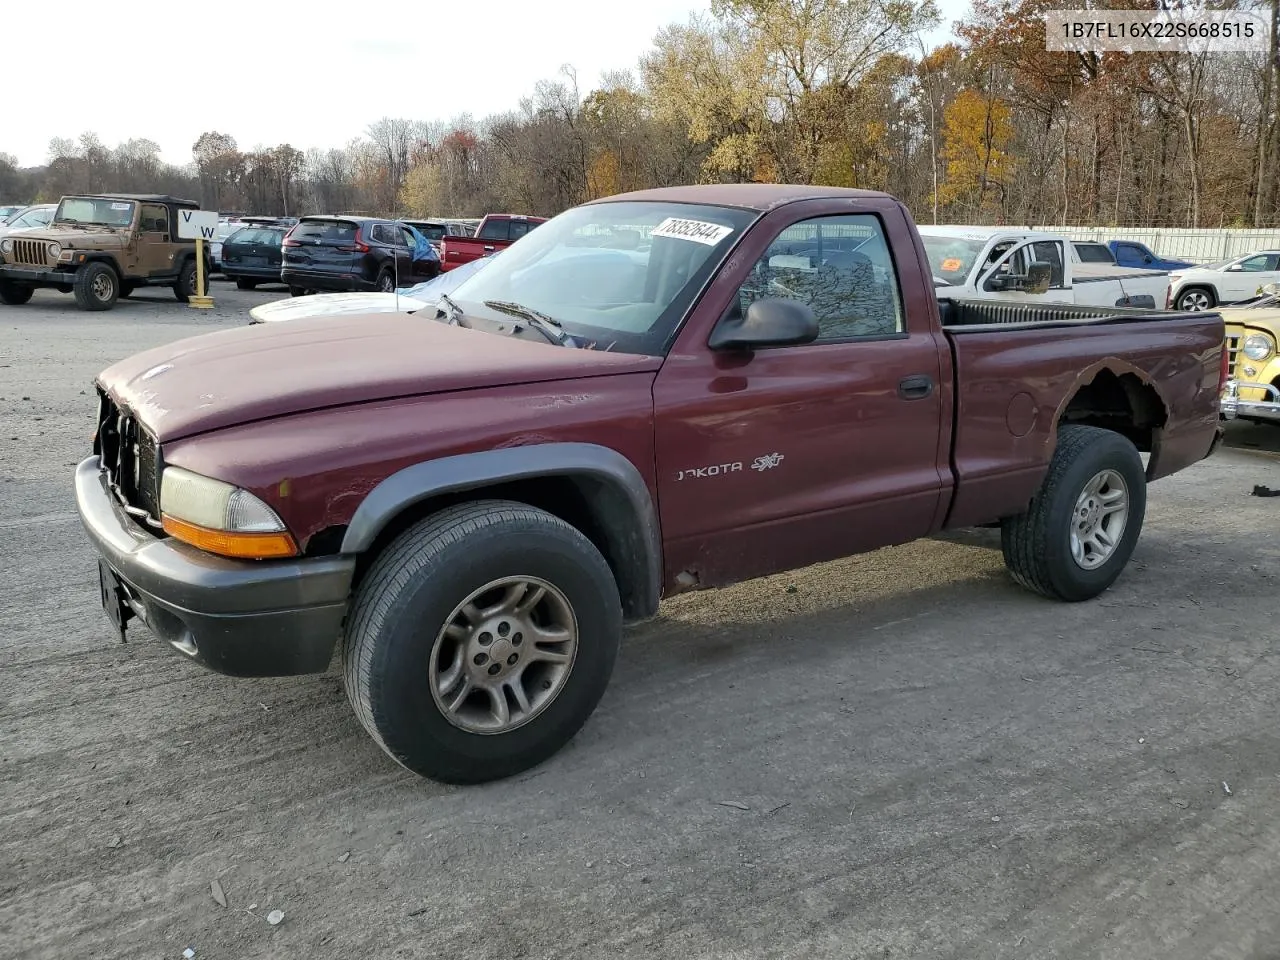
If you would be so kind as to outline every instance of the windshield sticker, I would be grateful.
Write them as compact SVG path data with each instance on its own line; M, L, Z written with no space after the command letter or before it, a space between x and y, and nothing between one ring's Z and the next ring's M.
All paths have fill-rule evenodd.
M129 210L131 205L129 203L121 202L114 202L110 205L112 210Z
M956 258L947 258L941 262L941 269L946 272L957 272L962 268L963 264L961 260Z
M699 243L714 246L733 232L733 228L713 223L669 217L652 230L651 236L690 240Z

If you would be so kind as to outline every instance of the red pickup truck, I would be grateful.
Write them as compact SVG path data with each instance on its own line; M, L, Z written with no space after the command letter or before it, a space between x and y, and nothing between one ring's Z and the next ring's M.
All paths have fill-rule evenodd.
M478 226L474 236L445 236L441 242L441 270L447 271L463 264L489 255L508 246L531 231L539 225L546 222L546 218L509 214L490 214L485 216Z
M509 775L545 760L571 738L597 706L615 663L623 621L653 616L663 595L743 580L973 525L998 525L1013 580L1065 602L1095 598L1123 572L1143 526L1147 484L1209 457L1219 442L1225 327L1220 315L938 299L923 244L905 207L888 195L823 187L719 185L645 191L594 202L561 214L422 314L329 317L219 331L147 351L109 366L96 380L100 408L92 453L75 471L78 512L100 556L101 602L120 635L134 615L187 658L232 676L322 673L339 645L349 698L372 739L405 768L448 782L475 782ZM1026 287L1038 290L1042 264L1030 264Z

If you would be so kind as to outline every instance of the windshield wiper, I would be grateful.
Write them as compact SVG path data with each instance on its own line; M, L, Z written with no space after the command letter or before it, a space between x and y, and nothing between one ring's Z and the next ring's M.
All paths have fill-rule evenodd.
M464 312L461 307L446 294L441 294L439 300L447 305L452 312L448 319L448 323L452 325L469 326L463 322Z
M577 341L564 331L562 323L550 316L527 306L511 301L487 300L483 302L487 307L524 318L532 328L545 336L549 341L562 346L578 346Z

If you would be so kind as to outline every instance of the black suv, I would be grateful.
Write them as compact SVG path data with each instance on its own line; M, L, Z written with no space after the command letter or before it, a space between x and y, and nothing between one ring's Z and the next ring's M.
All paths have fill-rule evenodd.
M290 228L298 223L298 218L244 217L239 222L243 225L224 240L222 247L222 273L229 280L234 280L238 288L244 290L254 289L259 283L283 283L281 275L283 241Z
M294 297L315 291L391 291L430 279L440 270L438 261L413 261L413 236L404 225L392 220L354 216L309 216L302 218L283 239L283 268L280 275Z

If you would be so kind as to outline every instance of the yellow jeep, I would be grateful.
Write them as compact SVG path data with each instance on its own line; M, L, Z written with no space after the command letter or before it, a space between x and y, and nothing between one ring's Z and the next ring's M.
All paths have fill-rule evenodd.
M1225 322L1228 353L1228 382L1222 398L1222 413L1228 419L1237 418L1280 425L1280 294L1280 283L1272 283L1263 287L1258 298L1245 304L1218 309Z

